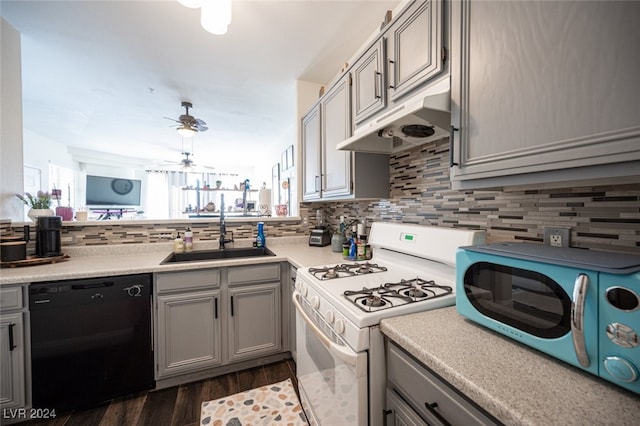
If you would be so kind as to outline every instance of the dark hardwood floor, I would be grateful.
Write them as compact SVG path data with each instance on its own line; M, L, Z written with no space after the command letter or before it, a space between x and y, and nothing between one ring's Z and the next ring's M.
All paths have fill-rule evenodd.
M291 358L280 362L165 389L137 394L113 400L107 404L89 409L58 413L55 419L47 421L31 421L22 423L19 425L74 426L172 426L190 426L199 424L201 403L273 383L291 379L297 392L297 382L295 372L295 364Z

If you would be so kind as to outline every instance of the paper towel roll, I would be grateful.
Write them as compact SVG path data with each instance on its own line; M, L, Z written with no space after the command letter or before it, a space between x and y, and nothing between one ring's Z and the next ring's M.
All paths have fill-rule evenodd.
M259 189L259 205L264 206L270 207L271 205L271 189L266 189L262 188L264 189Z

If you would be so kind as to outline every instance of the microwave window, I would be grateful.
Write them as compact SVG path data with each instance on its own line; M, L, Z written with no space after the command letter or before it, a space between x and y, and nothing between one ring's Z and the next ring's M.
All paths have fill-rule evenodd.
M467 270L464 277L464 286L466 295L470 302L478 311L484 315L528 333L543 338L554 338L563 336L570 331L570 317L571 299L556 281L541 273L518 268L484 262L471 265Z

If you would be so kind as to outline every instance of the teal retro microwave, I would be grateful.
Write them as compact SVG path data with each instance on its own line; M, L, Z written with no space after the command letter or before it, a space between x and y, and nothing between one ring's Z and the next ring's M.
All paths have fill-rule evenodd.
M469 319L493 330L603 378L636 393L640 392L640 255L613 253L572 248L560 248L528 243L497 243L458 248L456 262L456 306L459 313Z

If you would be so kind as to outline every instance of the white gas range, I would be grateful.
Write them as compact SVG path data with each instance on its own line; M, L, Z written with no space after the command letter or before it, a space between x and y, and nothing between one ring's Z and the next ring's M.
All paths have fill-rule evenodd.
M311 424L326 425L383 425L385 375L384 346L379 327L380 319L453 305L455 301L455 252L458 247L485 243L485 232L394 223L374 222L371 227L369 243L373 249L372 260L298 269L293 300L297 310L297 373L302 403Z

